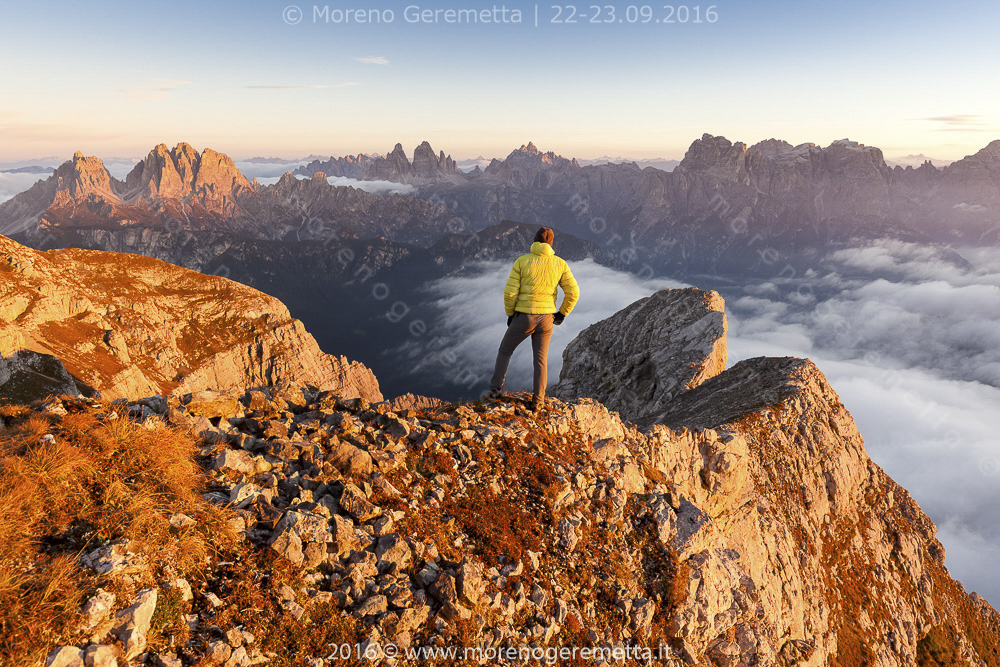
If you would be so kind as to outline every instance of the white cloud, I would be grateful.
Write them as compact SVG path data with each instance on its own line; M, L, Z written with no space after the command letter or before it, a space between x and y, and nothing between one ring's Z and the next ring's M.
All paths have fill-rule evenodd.
M9 200L19 193L29 189L35 182L48 178L50 174L34 174L18 173L0 172L0 203Z
M968 204L963 202L955 205L954 204L953 208L963 212L974 213L982 212L987 210L987 207L977 204Z
M983 510L1000 502L1000 441L994 424L1000 402L1000 248L960 249L963 260L939 249L894 243L833 254L833 272L823 275L826 293L816 308L802 308L782 298L769 287L748 289L753 295L733 298L728 302L730 363L753 356L808 356L819 366L856 420L872 459L907 490L939 527L950 572L970 590L976 590L995 605L1000 604L1000 586L991 567L1000 557L1000 516ZM776 284L780 292L792 293L804 283ZM860 271L888 277L864 280Z
M386 57L382 56L369 56L365 57L359 57L354 59L361 63L365 64L386 65L390 65L389 61Z
M331 185L338 186L349 186L375 194L413 194L418 190L412 185L380 180L360 180L344 177L328 177L328 181Z
M301 166L304 166L308 161L301 160L281 163L264 163L244 161L235 161L234 164L244 175L247 179L257 179L259 183L268 184L274 184L287 171L293 171Z
M141 103L162 100L170 98L176 89L191 84L191 81L178 80L159 78L152 78L135 85L123 91L131 102Z
M412 185L380 180L361 180L344 177L328 177L327 181L332 185L342 187L351 187L375 194L413 194L418 190ZM259 185L273 185L279 181L281 176L257 177ZM295 165L290 165L282 169L282 173L295 169ZM295 177L302 180L310 177L299 174Z
M956 114L952 115L926 118L922 119L948 125L956 125L960 126L969 125L979 125L982 123L980 115L970 114Z
M322 89L329 88L329 85L322 85L317 84L313 85L250 85L244 87L247 89Z

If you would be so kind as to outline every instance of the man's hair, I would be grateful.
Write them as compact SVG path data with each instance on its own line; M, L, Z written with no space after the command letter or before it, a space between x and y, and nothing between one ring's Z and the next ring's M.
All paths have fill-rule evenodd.
M546 227L542 227L535 234L533 241L536 242L546 243L550 245L553 243L554 237L554 233L552 229Z

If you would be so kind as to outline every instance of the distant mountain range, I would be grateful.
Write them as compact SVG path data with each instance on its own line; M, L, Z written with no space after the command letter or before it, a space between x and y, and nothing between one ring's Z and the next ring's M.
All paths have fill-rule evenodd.
M0 172L22 174L22 173L31 174L47 174L54 170L50 167L35 165L29 166L6 169L0 169Z
M465 174L454 159L422 142L409 159L399 144L385 156L365 155L317 160L300 168L302 178L287 173L271 186L247 180L230 157L207 148L200 153L188 144L156 147L121 180L113 177L100 159L78 153L49 177L0 205L0 233L36 247L77 247L144 254L193 269L227 276L277 296L316 334L322 347L369 360L395 342L384 323L386 304L370 298L372 284L392 285L394 297L415 310L430 308L421 289L428 281L461 272L482 258L506 261L523 252L538 224L557 228L560 252L645 276L665 275L709 287L803 273L833 251L889 238L931 243L993 244L1000 238L1000 140L946 167L889 167L879 149L844 140L823 147L770 140L751 146L707 134L695 141L673 172L629 163L585 165L528 144ZM328 183L326 176L407 184L410 194L380 194ZM376 371L392 387L392 371L373 362ZM341 326L343 312L355 314L353 327Z
M657 250L646 257L654 264L672 263L673 249L702 260L743 235L762 235L786 248L887 236L917 236L941 241L990 242L997 239L1000 141L948 166L890 167L878 149L842 139L827 147L770 140L750 146L707 135L694 142L673 172L624 162L589 165L526 145L469 173L462 173L454 159L422 142L409 160L400 144L385 156L363 154L313 162L297 169L298 175L323 175L411 184L419 189L413 197L399 197L389 205L375 202L379 197L343 193L331 185L299 185L290 177L270 187L248 182L229 157L207 148L201 155L189 145L158 146L121 181L111 177L101 160L77 154L48 179L0 207L0 230L30 230L38 227L147 226L179 217L185 228L208 228L260 238L281 238L301 227L301 213L320 218L325 227L348 228L360 237L373 234L428 246L445 232L441 219L460 218L471 231L508 219L552 224L594 241L615 234L629 247ZM429 200L442 211L412 215ZM394 224L374 222L373 207Z
M892 158L886 158L886 163L891 166L910 167L917 168L927 162L939 168L946 166L955 161L936 158L932 158L922 154L912 154L904 156Z
M681 161L663 158L641 159L621 157L602 156L594 159L578 159L578 163L582 166L587 166L612 163L636 163L640 168L653 167L665 171L672 171ZM459 170L463 172L473 171L477 166L481 169L485 169L492 160L481 155L475 158L455 161Z

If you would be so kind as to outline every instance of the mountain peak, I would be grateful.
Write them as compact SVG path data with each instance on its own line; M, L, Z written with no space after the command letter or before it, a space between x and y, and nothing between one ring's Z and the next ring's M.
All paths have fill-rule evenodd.
M55 180L55 192L53 204L57 206L79 205L89 201L95 206L104 201L117 201L113 186L113 180L100 158L85 155L77 150L72 160L61 165L53 173Z
M678 174L687 171L703 171L715 168L720 169L727 174L734 176L743 168L743 160L747 151L747 146L741 142L734 143L722 136L715 136L705 133L702 138L693 141L681 162L676 169Z
M216 215L229 215L236 210L236 199L254 187L237 168L229 156L207 148L200 154L188 143L180 142L171 151L162 143L154 147L143 161L138 163L126 177L123 200L131 205L141 201L167 200L174 201L182 205L196 204L207 212Z

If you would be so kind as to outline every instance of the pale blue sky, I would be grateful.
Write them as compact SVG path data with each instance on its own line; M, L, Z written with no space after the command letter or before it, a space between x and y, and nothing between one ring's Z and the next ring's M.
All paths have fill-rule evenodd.
M589 2L577 2L578 24L553 24L553 2L538 2L539 26L534 26L535 3L528 0L413 0L422 9L506 7L521 10L522 24L425 24L406 21L408 1L364 0L317 4L332 12L349 6L394 12L391 24L327 23L303 0L129 2L28 2L6 7L0 34L0 161L71 153L76 150L105 157L142 155L156 144L183 141L240 156L384 152L400 141L409 154L422 139L456 157L503 156L526 141L567 156L680 157L692 140L707 132L750 143L772 137L823 144L845 137L882 148L888 157L920 152L939 158L959 158L1000 137L1000 96L995 85L999 60L994 31L1000 20L1000 6L992 2L847 2L790 1L688 4L689 23L662 23L669 13L662 3L649 3L654 21L629 24L628 2L608 2L621 22L590 24L594 11ZM692 24L697 6L704 22L708 7L715 7L717 22Z

